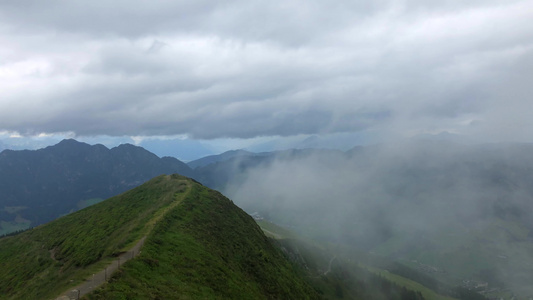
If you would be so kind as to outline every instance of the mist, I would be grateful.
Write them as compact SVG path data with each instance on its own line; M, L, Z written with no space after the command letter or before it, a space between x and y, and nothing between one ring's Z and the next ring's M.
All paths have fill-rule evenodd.
M498 144L466 145L449 142L421 141L409 141L400 143L358 147L346 152L334 151L306 151L280 152L275 157L256 163L249 163L250 159L232 160L233 178L223 186L224 193L250 213L258 212L267 219L292 229L305 236L324 241L344 244L400 261L428 265L437 270L442 278L457 283L467 280L486 282L494 288L509 288L520 295L533 295L530 282L533 277L533 156L533 144Z

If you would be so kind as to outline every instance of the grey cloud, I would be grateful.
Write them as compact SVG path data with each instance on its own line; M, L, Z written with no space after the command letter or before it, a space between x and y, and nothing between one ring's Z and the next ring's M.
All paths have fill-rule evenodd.
M374 129L382 134L408 134L434 130L491 135L493 122L501 122L499 112L505 112L505 119L512 118L513 112L525 110L531 89L526 82L533 69L525 67L531 64L533 29L525 25L531 18L528 1L488 1L428 3L424 1L389 1L324 3L320 2L190 2L155 1L132 5L128 2L107 3L95 1L89 3L32 1L31 5L9 2L0 4L1 27L0 52L6 58L0 62L0 88L5 92L0 104L0 129L28 133L71 131L79 135L164 135L185 134L199 138L273 136L350 132ZM512 136L517 125L511 125L498 136ZM465 125L474 119L480 121L475 131ZM513 108L504 108L510 100Z

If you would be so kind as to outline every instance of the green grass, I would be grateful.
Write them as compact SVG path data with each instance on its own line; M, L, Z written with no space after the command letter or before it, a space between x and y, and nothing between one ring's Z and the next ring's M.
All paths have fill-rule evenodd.
M77 285L104 268L118 255L132 246L143 236L147 236L140 255L124 264L108 284L103 286L93 294L85 295L91 299L196 299L215 298L238 299L315 299L319 296L303 277L298 268L291 264L263 233L252 218L219 193L178 175L158 177L135 189L15 236L0 238L0 299L53 299Z
M408 299L414 295L408 292L403 295L400 291L404 288L408 291L417 293L426 299L434 299L441 300L453 298L440 295L426 286L414 281L378 268L365 266L355 262L360 255L353 249L348 250L349 256L345 255L338 245L330 243L321 243L314 240L301 238L295 233L273 223L261 219L257 223L267 235L279 240L280 245L289 252L297 260L304 264L309 272L308 276L324 298L329 299L403 299ZM333 257L335 257L331 270L326 276L325 274ZM383 286L387 286L390 293L384 293Z
M109 199L97 205L92 206L15 236L0 239L0 299L41 299L52 298L80 282L99 268L103 268L105 264L148 232L148 223L158 211L171 204L180 194L185 192L188 181L182 177L160 176L141 186L123 194Z
M377 275L381 276L386 279L400 286L414 291L418 291L422 294L425 299L446 300L451 300L456 299L449 297L437 294L437 293L430 289L417 282L389 272L388 271L366 266L360 266L366 269Z
M338 299L448 299L409 279L374 268L361 267L351 259L357 256L351 249L344 251L339 245L323 244L298 238L294 233L272 223L260 221L261 229L252 218L219 193L178 175L158 177L135 189L18 235L0 239L0 299L51 299L72 288L103 268L119 254L133 245L143 236L147 236L140 255L124 264L108 283L85 297L91 299L312 299L318 298ZM278 239L269 240L262 231ZM522 231L513 228L516 235L523 235Z
M177 206L165 214L148 237L140 256L124 265L121 272L116 274L110 283L90 295L88 299L264 299L308 299L319 298L316 293L297 271L269 241L254 222L252 218L219 193L199 185L194 185L188 196Z
M528 298L533 296L533 288L530 281L533 276L531 265L527 263L533 260L533 243L528 236L530 229L511 218L503 219L493 218L485 220L480 220L476 223L467 227L458 223L449 226L439 231L429 232L422 238L415 239L411 233L400 233L372 250L379 255L390 257L402 257L404 263L414 268L420 263L438 268L442 272L431 274L438 280L448 285L455 286L461 285L464 279L488 282L490 289L511 289L518 298ZM486 274L495 274L490 276Z

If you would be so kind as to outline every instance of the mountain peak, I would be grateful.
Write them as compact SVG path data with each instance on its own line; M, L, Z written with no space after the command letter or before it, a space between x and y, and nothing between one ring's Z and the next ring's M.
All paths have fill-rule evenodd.
M91 145L81 142L80 142L74 139L64 139L55 145L51 146L52 147L68 147L85 146L89 146Z

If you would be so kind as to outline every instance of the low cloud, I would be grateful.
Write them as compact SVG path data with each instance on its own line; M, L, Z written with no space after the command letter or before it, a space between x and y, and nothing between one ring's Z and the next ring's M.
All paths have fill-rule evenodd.
M224 175L231 180L223 188L223 192L250 213L258 212L269 220L292 229L305 236L340 243L406 262L416 261L433 266L456 279L482 279L488 271L495 275L490 281L490 287L498 286L498 279L515 292L529 295L533 292L527 279L533 274L533 257L530 252L533 223L530 217L533 212L531 183L533 162L530 158L531 145L461 145L448 142L421 141L355 148L347 153L328 151L297 151L280 153L275 159L256 163L246 159L235 161L234 171Z

